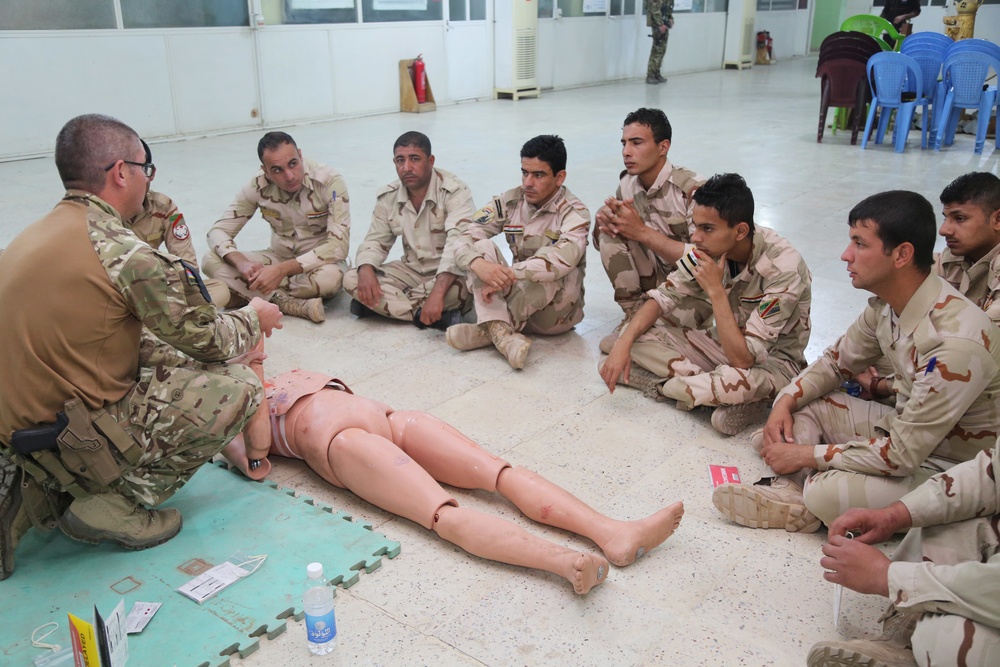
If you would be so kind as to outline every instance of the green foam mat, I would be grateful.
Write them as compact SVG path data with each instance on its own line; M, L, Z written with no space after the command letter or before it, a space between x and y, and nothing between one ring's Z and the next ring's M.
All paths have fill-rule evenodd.
M165 506L181 510L184 522L181 534L161 546L142 551L127 551L111 544L89 545L71 540L57 530L46 533L32 529L17 547L14 575L0 583L0 664L29 666L43 651L31 646L31 631L50 621L59 622L59 630L44 641L69 646L67 612L89 620L95 605L106 618L123 597L126 614L137 600L164 604L142 633L129 635L129 665L176 665L180 667L228 666L233 652L245 657L257 650L260 635L272 638L284 631L286 617L302 618L301 592L308 562L323 562L326 577L346 588L359 582L361 569L369 573L380 567L382 556L396 557L401 546L347 516L270 483L256 483L218 465L205 465ZM267 554L267 561L251 576L234 584L200 605L174 590L207 568L221 563L240 551L250 555Z

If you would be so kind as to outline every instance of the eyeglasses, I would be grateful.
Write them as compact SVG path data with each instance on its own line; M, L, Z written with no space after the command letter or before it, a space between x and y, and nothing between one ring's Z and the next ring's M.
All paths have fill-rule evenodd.
M146 178L152 178L156 171L156 166L151 162L142 163L133 161L121 160L124 163L141 167ZM104 171L108 171L113 168L118 161L117 160L103 169Z

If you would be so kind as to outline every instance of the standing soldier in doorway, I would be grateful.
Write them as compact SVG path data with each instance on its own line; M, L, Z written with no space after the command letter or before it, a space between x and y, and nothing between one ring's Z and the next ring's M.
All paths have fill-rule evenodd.
M667 47L669 31L674 26L673 12L674 0L647 0L646 4L647 10L647 25L651 27L653 43L648 63L646 80L646 84L657 84L664 83L668 80L660 74L660 70Z

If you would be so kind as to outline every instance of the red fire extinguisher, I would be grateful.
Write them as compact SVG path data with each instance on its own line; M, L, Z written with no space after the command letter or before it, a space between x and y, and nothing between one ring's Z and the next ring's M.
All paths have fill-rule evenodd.
M413 67L415 91L418 103L422 104L426 102L427 94L425 64L422 58L422 53L415 59Z

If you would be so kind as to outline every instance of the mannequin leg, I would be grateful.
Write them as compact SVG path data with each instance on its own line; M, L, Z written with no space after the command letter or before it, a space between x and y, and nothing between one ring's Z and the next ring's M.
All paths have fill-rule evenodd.
M394 412L389 417L394 442L435 479L451 486L495 490L511 501L528 517L541 523L573 532L593 540L604 552L609 561L618 566L627 565L668 538L678 526L683 515L683 503L675 503L644 519L636 521L618 521L604 516L559 486L524 468L512 468L505 462L491 455L451 426L428 414L414 411Z
M547 542L502 519L457 506L455 502L416 461L387 439L352 428L339 433L329 445L329 464L336 472L336 477L345 487L372 504L431 529L448 541L477 556L510 564L545 570L564 577L573 585L576 592L582 594L604 580L608 569L607 561L598 556L578 552Z

